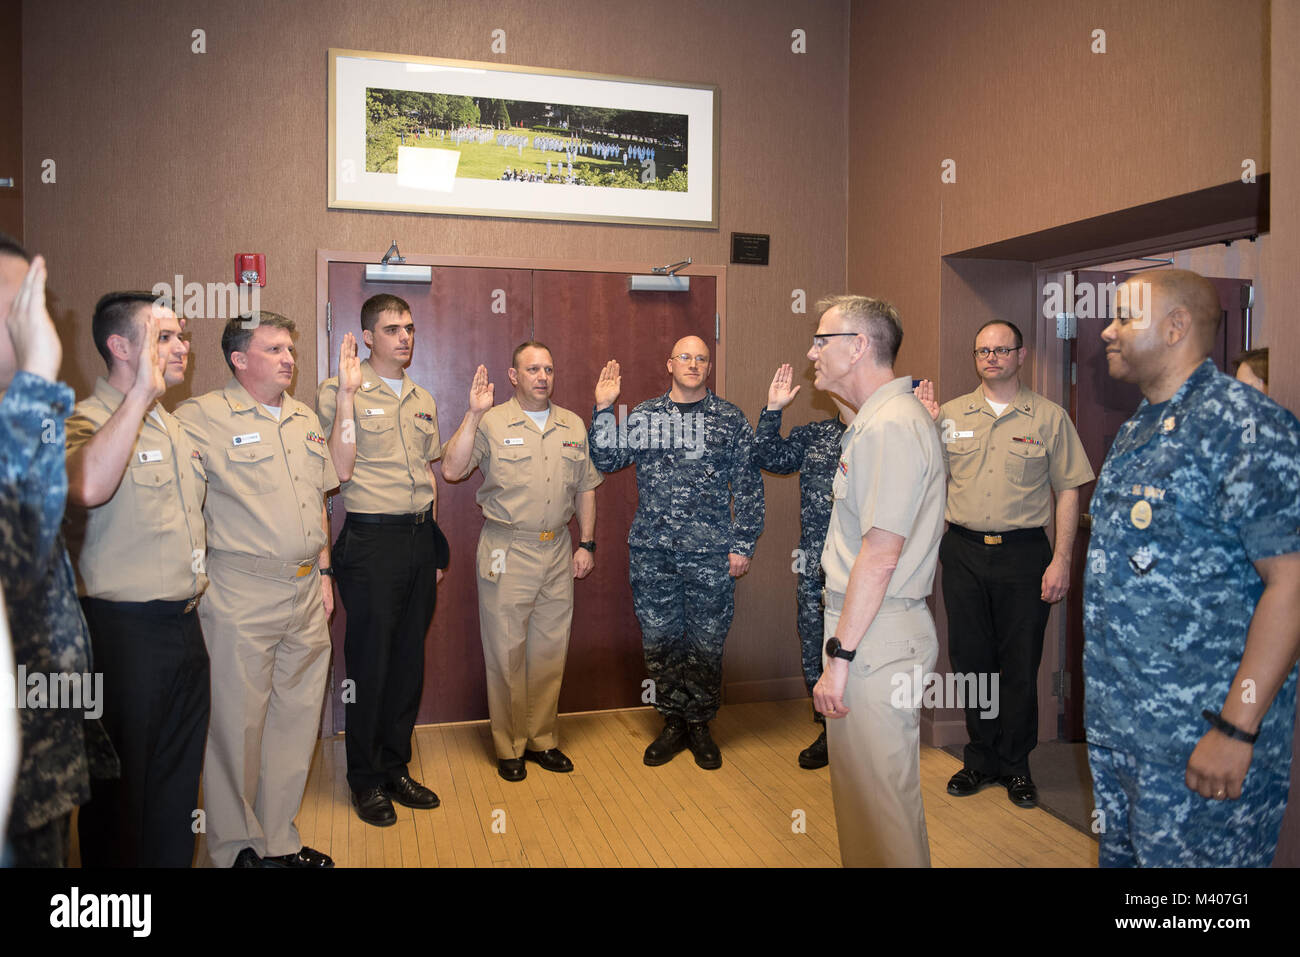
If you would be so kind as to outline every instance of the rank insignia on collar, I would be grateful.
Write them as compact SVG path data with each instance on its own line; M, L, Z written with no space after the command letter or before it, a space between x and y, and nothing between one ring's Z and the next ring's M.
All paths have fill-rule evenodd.
M1146 574L1157 564L1156 560L1151 554L1149 547L1142 545L1129 559L1129 564L1137 574L1141 576Z
M1177 425L1176 417L1171 415L1165 418L1161 423L1160 428L1163 433L1167 434L1173 432Z

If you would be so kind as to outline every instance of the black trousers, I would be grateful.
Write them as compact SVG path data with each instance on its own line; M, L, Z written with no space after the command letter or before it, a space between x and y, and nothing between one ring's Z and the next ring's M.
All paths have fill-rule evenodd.
M1029 775L1028 756L1037 743L1037 677L1050 605L1041 600L1041 580L1053 553L1045 534L1027 540L987 546L970 540L949 529L941 540L942 584L948 623L948 651L954 673L999 675L997 717L982 717L979 705L965 707L966 723L970 741L964 752L964 767L993 776Z
M119 756L122 771L120 779L91 779L91 800L80 809L78 828L82 867L191 867L194 850L199 786L210 707L209 660L196 610L183 614L180 602L123 603L83 597L82 605L90 631L95 671L103 675L103 724Z
M347 616L344 651L347 677L356 683L345 694L347 777L353 791L378 786L407 772L411 756L411 740L423 688L425 638L436 607L436 532L432 522L415 525L384 525L356 523L349 518L335 543L332 559L340 594Z

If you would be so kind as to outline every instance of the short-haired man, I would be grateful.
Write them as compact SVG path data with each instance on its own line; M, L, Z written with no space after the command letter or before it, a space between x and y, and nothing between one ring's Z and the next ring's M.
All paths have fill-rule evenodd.
M720 705L723 647L733 618L735 579L746 573L764 520L763 484L754 456L754 432L741 410L708 390L709 349L700 337L686 336L675 343L665 365L673 384L666 394L640 403L627 420L631 427L624 437L610 409L622 390L618 361L608 361L596 384L590 443L593 462L603 472L612 472L636 463L639 504L628 538L630 577L636 615L641 626L647 670L654 685L654 706L666 718L663 730L644 752L644 764L662 766L688 746L700 768L719 769L722 755L708 728Z
M425 637L436 606L436 584L449 560L447 544L436 524L437 491L431 463L441 457L435 399L405 374L414 349L415 329L409 305L399 297L381 293L365 300L360 317L363 341L370 351L369 359L359 362L355 337L346 333L340 348L339 374L319 386L317 405L348 514L332 552L335 575L347 615L344 651L348 677L355 682L355 695L346 703L348 782L359 818L378 827L397 823L393 801L418 810L438 807L438 795L410 777L411 741L423 687Z
M190 867L194 852L193 811L197 804L209 710L209 667L196 607L207 580L203 567L205 532L202 510L205 487L197 448L157 399L184 379L189 349L176 313L149 293L110 293L99 300L92 319L92 336L109 370L67 421L68 497L73 524L84 522L84 538L73 547L96 669L103 677L103 723L122 762L120 779L92 779L92 796L78 820L82 865L92 867Z
M332 612L333 588L322 588L322 572L329 572L328 523L323 494L339 484L317 413L287 394L294 375L293 321L263 310L249 319L231 318L222 332L222 350L234 377L223 387L182 403L175 412L199 450L208 485L204 514L207 525L209 586L198 609L211 661L212 706L204 769L204 794L209 852L216 867L331 867L331 858L303 844L293 822L300 806L314 749L329 662L328 615Z
M896 676L931 672L938 652L935 627L925 599L931 592L943 522L944 490L942 451L931 419L912 393L910 377L895 378L893 367L904 334L896 308L882 300L860 296L835 296L819 302L820 319L808 357L815 362L815 388L834 392L859 411L844 434L843 450L833 484L834 503L822 559L826 582L825 665L814 691L814 705L826 716L833 797L843 866L929 866L930 857L919 775L919 695L902 703L895 698Z
M74 574L60 533L68 487L64 456L64 421L74 406L74 391L58 379L63 349L45 305L46 268L42 257L32 258L11 238L0 234L0 317L5 317L0 336L0 543L0 585L5 595L15 665L31 675L89 677L89 634L77 599ZM89 798L88 752L95 741L88 736L103 730L97 722L86 722L80 709L47 706L20 708L21 760L1 863L23 867L60 867L66 863L71 811ZM108 748L108 764L96 770L111 774L116 761Z
M1037 677L1050 607L1067 593L1077 523L1079 488L1095 477L1074 425L1063 408L1021 384L1019 374L1027 355L1020 330L1008 320L991 320L978 329L973 351L980 387L939 407L927 380L916 391L940 424L948 483L946 517L950 525L941 545L942 585L949 629L949 659L956 674L998 676L996 710L969 701L965 709L969 739L962 768L951 777L947 790L954 796L970 796L995 781L1004 785L1011 801L1021 807L1035 807L1038 798L1027 758L1037 743L1038 708ZM1055 543L1049 544L1044 528L1051 515L1051 494L1055 493Z
M1118 289L1115 318L1102 332L1111 377L1139 385L1145 399L1113 440L1091 501L1092 528L1085 583L1086 723L1096 808L1104 815L1099 862L1102 866L1187 867L1268 866L1274 855L1290 783L1300 625L1300 429L1295 416L1257 391L1220 373L1209 357L1222 312L1212 282L1185 270L1158 270L1135 275Z
M479 617L487 676L488 705L499 776L514 783L526 777L525 758L551 772L572 772L573 763L558 747L557 714L573 609L573 580L585 578L595 566L595 489L602 481L589 456L583 421L573 413L550 402L555 376L550 349L532 340L514 349L509 377L515 391L511 399L493 408L494 387L480 364L471 383L468 412L443 450L443 477L458 482L480 467L485 477L476 497L485 517L476 556ZM576 512L581 540L573 551L566 523Z

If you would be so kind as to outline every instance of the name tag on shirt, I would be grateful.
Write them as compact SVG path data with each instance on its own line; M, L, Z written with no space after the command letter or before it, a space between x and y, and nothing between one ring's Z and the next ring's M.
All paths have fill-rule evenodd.
M525 441L523 437L508 437L503 440L503 444L506 446L523 446Z
M146 450L139 452L137 456L140 463L144 463L159 462L163 461L162 450Z
M974 430L968 430L964 431L957 431L953 432L953 438L973 438L974 434Z
M260 442L260 432L254 432L233 436L233 445L238 446L245 444Z
M381 408L368 408L364 410L365 415L368 416L383 415L385 411Z

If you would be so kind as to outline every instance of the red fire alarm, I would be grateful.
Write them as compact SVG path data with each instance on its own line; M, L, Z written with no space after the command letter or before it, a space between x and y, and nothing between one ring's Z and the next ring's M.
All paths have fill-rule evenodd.
M240 284L266 286L265 254L246 253L245 254L235 254L234 261L236 282Z

